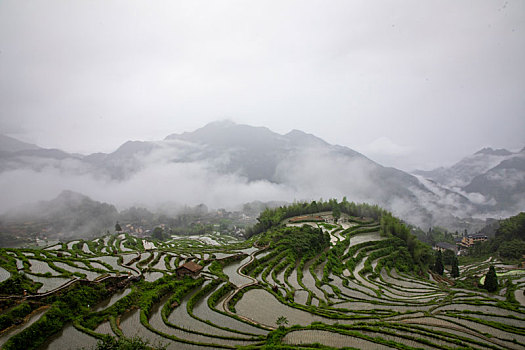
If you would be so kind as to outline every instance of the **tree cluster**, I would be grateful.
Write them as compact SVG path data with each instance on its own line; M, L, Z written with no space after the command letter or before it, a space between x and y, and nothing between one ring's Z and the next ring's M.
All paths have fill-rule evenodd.
M279 225L285 219L297 216L317 213L326 211L334 213L338 217L341 212L351 216L362 217L366 217L378 220L383 213L387 213L386 211L375 205L361 204L357 204L353 202L348 202L345 197L341 203L334 199L326 201L299 202L290 205L271 209L267 208L259 215L257 223L252 227L246 230L246 237L248 238L265 231L272 227Z
M322 229L312 227L304 224L302 227L283 227L275 229L272 233L273 239L271 246L276 247L280 246L284 249L290 249L296 256L300 257L310 253L315 254L321 252L330 245L330 237L328 233L323 233Z
M474 256L497 253L501 258L514 260L519 259L525 254L525 211L515 216L499 221L499 228L496 230L494 238L482 243L477 244L472 247L469 253Z

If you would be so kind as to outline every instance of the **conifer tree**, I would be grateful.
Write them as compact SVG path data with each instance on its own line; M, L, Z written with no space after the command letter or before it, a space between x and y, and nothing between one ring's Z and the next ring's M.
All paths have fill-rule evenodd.
M488 290L486 291L492 292L496 291L498 287L498 282L497 277L494 266L490 266L489 270L486 275L484 284L483 287Z
M451 272L451 276L454 278L455 278L459 277L460 273L459 272L458 260L457 257L454 257L452 264Z
M444 269L443 263L442 260L442 253L439 249L438 251L437 249L435 257L434 271L440 275L443 275Z

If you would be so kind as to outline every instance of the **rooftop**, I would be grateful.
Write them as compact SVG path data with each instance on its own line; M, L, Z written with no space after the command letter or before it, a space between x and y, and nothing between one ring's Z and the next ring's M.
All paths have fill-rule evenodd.
M183 264L183 265L178 268L185 268L192 272L199 272L204 267L192 261L190 261Z

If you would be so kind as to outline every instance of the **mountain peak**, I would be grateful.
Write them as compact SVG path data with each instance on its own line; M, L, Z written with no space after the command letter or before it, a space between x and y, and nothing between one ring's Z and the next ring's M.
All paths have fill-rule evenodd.
M288 133L283 136L290 140L294 143L297 143L305 145L314 146L327 145L329 144L322 139L312 134L307 133L300 130L294 129Z
M505 149L492 149L491 147L487 147L485 148L484 148L475 153L475 155L481 154L485 155L504 156L512 155L512 152L509 151Z

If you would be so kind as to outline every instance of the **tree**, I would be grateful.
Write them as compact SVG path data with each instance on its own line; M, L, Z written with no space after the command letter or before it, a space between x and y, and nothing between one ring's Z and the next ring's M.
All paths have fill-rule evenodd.
M337 222L341 216L341 211L338 204L336 203L333 208L332 210L332 214L334 218L334 222L338 223Z
M435 256L435 258L434 271L440 275L443 275L444 269L443 263L442 260L442 254L440 250L437 250Z
M498 282L497 277L494 266L490 266L489 270L486 275L483 287L487 290L487 291L492 292L496 291L498 288Z
M287 326L289 322L288 319L284 316L280 316L276 321L276 323L279 327L280 329L281 327L284 328L286 324Z
M444 265L453 265L453 262L455 257L455 253L451 250L448 249L444 251L442 255L442 261Z
M119 223L117 222L115 226L115 231L118 232L122 232L122 229Z
M153 230L152 238L159 240L163 240L164 238L164 231L162 227L155 227L154 232Z
M451 276L454 278L455 278L459 277L460 273L459 272L458 260L457 257L454 257L452 264L451 272Z

